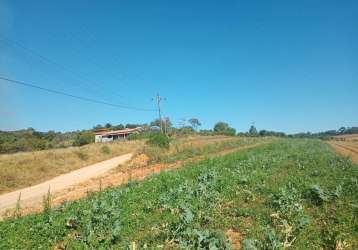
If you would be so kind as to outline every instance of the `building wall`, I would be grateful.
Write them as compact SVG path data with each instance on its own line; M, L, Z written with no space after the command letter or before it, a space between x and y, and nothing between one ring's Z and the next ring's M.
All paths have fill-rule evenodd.
M117 140L126 140L129 135L130 134L125 134L121 135L117 135L109 137L102 135L95 135L95 143L102 143L109 142Z

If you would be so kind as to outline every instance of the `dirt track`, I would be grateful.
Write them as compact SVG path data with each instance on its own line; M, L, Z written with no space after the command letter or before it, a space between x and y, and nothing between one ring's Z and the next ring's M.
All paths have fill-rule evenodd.
M330 141L329 144L340 154L345 156L349 156L351 157L353 162L358 163L358 145L357 143L341 141Z
M131 153L123 155L91 165L54 178L48 181L29 187L8 193L0 195L0 212L10 208L14 208L15 207L20 194L21 192L21 206L37 203L42 200L43 196L47 194L47 193L50 188L51 193L62 190L71 186L78 184L94 177L97 177L116 167L120 164L124 163L131 159L132 155Z

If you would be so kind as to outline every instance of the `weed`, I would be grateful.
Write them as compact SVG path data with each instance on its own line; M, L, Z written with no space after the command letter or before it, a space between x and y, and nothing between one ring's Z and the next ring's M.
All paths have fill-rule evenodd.
M84 161L88 160L89 156L88 154L82 151L76 151L76 154L80 160L81 159L83 161Z
M101 147L101 152L104 154L110 154L111 152L110 148L106 145L105 145Z
M165 135L161 133L158 133L151 135L148 141L147 142L148 144L153 146L157 146L163 149L169 149L170 143L170 142L169 138Z

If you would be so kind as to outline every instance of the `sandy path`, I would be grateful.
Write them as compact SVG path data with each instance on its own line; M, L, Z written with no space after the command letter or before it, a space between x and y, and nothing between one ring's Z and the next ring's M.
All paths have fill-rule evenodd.
M91 178L99 176L116 167L120 164L122 164L130 160L133 154L130 153L116 157L76 170L66 174L61 175L45 182L29 187L25 188L1 195L0 196L0 211L3 211L7 209L16 207L16 204L21 192L21 206L27 205L41 201L44 195L46 195L50 187L51 193L62 190L76 184L78 184Z
M358 144L351 144L347 142L341 142L329 141L331 142L327 142L340 154L346 156L350 156L352 160L354 163L358 163Z

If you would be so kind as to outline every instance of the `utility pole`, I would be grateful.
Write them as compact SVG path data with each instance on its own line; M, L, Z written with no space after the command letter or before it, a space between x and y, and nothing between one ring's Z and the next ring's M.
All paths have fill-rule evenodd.
M166 100L166 99L161 97L159 94L159 92L156 96L156 100L158 112L158 115L160 123L160 129L162 133L165 133L163 129L163 122L161 114L161 111L160 104L162 100Z

